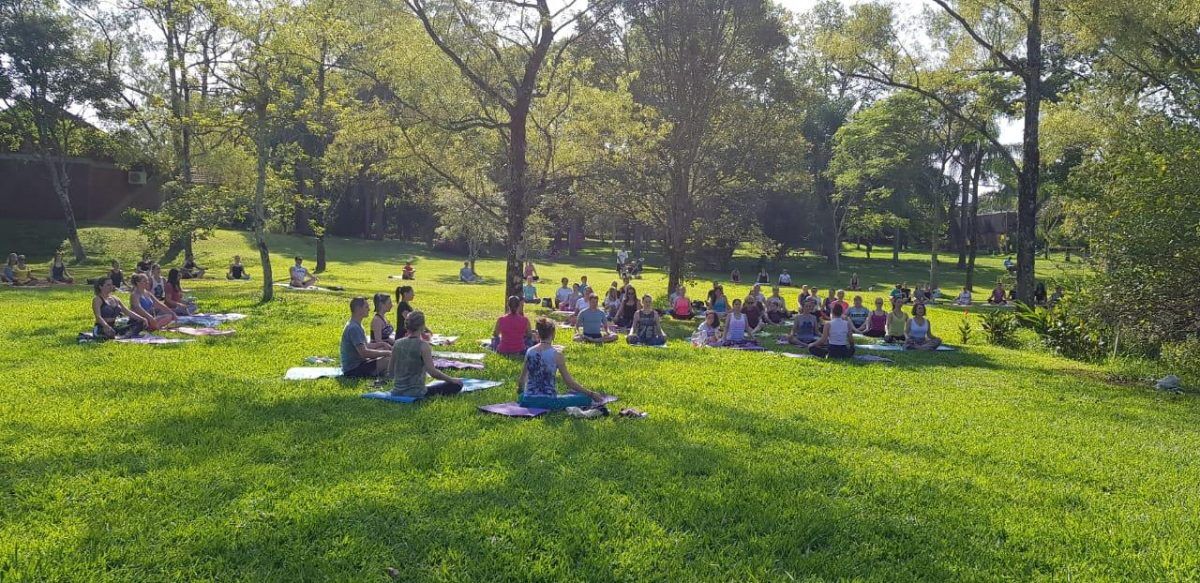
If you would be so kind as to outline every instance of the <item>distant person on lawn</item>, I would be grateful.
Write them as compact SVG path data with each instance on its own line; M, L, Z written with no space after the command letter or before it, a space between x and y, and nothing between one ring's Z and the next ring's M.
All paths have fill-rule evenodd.
M18 254L10 253L4 266L2 271L0 271L0 283L15 284L15 275L14 270Z
M957 297L954 302L955 305L960 306L971 306L973 299L970 290L964 287L961 293Z
M361 322L369 314L369 307L365 297L355 297L349 303L351 317L343 329L339 350L343 375L347 377L376 377L385 375L388 371L391 360L390 346L382 342L369 342L366 332Z
M124 274L117 259L113 259L111 262L111 269L107 275L111 280L116 289L122 289L124 282Z
M176 320L176 315L173 311L154 296L151 289L150 277L145 273L136 273L130 278L133 288L130 294L130 309L147 321L148 329L152 331L162 329Z
M606 313L598 308L598 298L592 293L588 298L588 307L577 314L575 325L578 333L575 338L578 341L593 343L607 343L617 340L617 335L610 330ZM540 323L537 329L541 333Z
M740 271L736 268L733 268L730 274L730 280L735 283L740 283L741 279Z
M38 285L44 282L33 275L33 270L26 264L26 255L17 255L16 262L13 267L14 285L25 286L31 286Z
M370 339L372 343L385 343L389 346L393 346L396 339L395 329L388 319L388 315L394 306L391 296L385 293L375 293L372 298L375 313L371 321L370 330Z
M318 282L318 278L314 275L310 274L308 270L303 265L303 257L296 256L294 265L289 270L290 279L289 286L296 288L307 288L314 285Z
M522 288L522 299L525 304L540 304L541 300L538 296L537 289L534 283L534 279L530 277L527 277Z
M406 261L404 266L402 270L402 280L415 280L415 270L412 264L412 261Z
M888 313L886 324L886 334L884 338L885 342L891 343L896 342L903 342L906 340L908 316L903 310L903 299L892 299L893 310Z
M690 298L687 295L686 286L680 285L672 301L670 313L671 317L676 320L691 320L694 316L693 309Z
M93 335L98 338L113 339L119 337L130 337L139 335L147 326L146 320L130 310L117 298L111 295L117 289L108 276L101 276L94 285L94 297L92 303L92 307L95 323L93 330ZM124 316L129 320L122 324L118 324L117 317Z
M930 351L935 350L942 344L941 339L933 335L931 329L931 323L925 317L927 307L923 304L919 304L913 307L913 315L906 325L905 349Z
M764 266L760 268L756 281L757 284L770 284L770 278L769 274Z
M504 355L520 355L533 345L532 328L529 320L522 312L522 300L516 296L510 296L507 301L507 313L496 321L492 334L492 347L495 352Z
M988 304L999 305L1007 305L1007 298L1003 283L998 281L993 291L988 300Z
M532 261L526 261L523 274L525 279L529 279L535 282L540 280L535 266Z
M390 375L394 380L391 394L396 396L423 397L431 395L452 395L460 393L463 387L463 380L451 377L438 370L434 365L430 346L419 331L426 329L425 317L422 312L416 311L409 314L404 327L412 332L396 341L390 355ZM426 374L439 382L426 385Z
M730 347L757 346L757 342L752 338L747 321L746 317L742 312L742 304L741 300L734 299L729 314L726 315L725 330L723 345Z
M1064 288L1060 285L1055 286L1055 290L1048 299L1047 304L1050 309L1053 309L1062 299L1064 295Z
M570 302L572 291L568 278L565 277L561 279L561 287L556 290L555 295L555 309L561 311L567 311L571 310L572 306Z
M699 326L692 336L692 342L693 346L702 347L711 347L720 346L722 339L720 317L717 313L709 311L704 314L704 320Z
M632 285L626 285L621 301L621 304L614 322L617 327L623 329L632 329L635 313L639 310L641 305L635 289Z
M851 358L854 354L853 332L851 322L844 317L843 303L834 303L831 308L830 320L824 327L820 338L807 346L810 354L820 357L839 358Z
M61 251L56 251L51 264L51 269L50 282L60 284L73 284L74 280L67 269Z
M778 280L778 285L783 286L792 286L792 278L786 269L781 271Z
M661 326L661 317L653 306L653 300L651 295L647 294L642 297L642 308L636 314L632 329L627 338L627 342L633 345L656 346L662 346L666 344L666 336Z
M242 262L240 255L235 255L232 262L229 267L226 276L228 280L248 280L252 278L250 276L246 271L245 267Z
M860 282L858 274L856 272L852 274L849 285L849 289L852 291L860 291Z
M460 270L460 281L466 283L474 283L478 282L480 278L475 273L471 267L469 261L465 262Z
M567 370L564 356L553 347L552 343L556 330L556 323L543 316L537 320L536 327L540 342L526 351L524 365L518 381L519 393L518 403L521 407L560 410L570 407L588 407L600 404L603 398L601 394L587 390L574 379ZM564 383L572 392L564 394L558 394L556 375L561 375Z
M180 274L186 279L195 279L202 278L206 272L206 268L199 266L196 262L194 256L188 254Z

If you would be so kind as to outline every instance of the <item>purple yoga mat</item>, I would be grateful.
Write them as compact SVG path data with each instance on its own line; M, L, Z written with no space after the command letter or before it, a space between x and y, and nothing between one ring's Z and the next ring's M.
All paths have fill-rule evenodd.
M551 410L536 408L526 408L521 406L515 402L508 402L491 405L480 406L479 410L486 412L513 417L524 417L533 418L549 412ZM605 404L617 401L617 397L607 394L601 402Z

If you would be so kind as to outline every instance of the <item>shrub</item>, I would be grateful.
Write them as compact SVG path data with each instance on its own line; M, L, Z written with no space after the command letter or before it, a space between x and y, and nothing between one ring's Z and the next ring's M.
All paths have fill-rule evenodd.
M960 340L963 345L968 344L972 335L973 329L968 313L964 312L964 316L960 321L958 328L958 331L960 335Z
M1192 337L1183 341L1165 344L1162 349L1161 362L1165 371L1169 374L1174 374L1180 378L1184 387L1191 389L1200 389L1200 338Z
M990 344L1002 346L1011 346L1015 344L1015 333L1018 327L1018 322L1013 313L1001 310L996 310L984 314L981 318L981 326Z
M1103 324L1072 314L1079 308L1070 299L1065 298L1055 309L1051 309L1019 303L1015 314L1016 321L1022 326L1036 333L1043 345L1057 353L1073 359L1094 361L1103 358L1107 344L1104 340L1106 330Z

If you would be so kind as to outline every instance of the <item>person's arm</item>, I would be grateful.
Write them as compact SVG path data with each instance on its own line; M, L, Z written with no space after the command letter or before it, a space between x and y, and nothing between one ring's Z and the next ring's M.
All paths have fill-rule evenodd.
M566 366L564 357L562 353L557 351L555 356L557 363L557 367L562 377L564 382L571 390L588 395L594 402L602 401L603 395L589 390L580 385L570 374Z
M131 292L130 301L130 309L145 321L148 323L154 318L144 309L143 309L139 300L140 291Z
M517 391L519 395L523 393L525 389L526 384L528 377L528 373L527 368L524 361L522 361L521 370L518 380Z
M420 349L422 358L424 364L425 372L435 379L461 385L463 384L461 380L456 378L451 377L442 372L435 367L433 362L431 350L428 343L422 342Z
M494 325L492 333L492 338L498 338L500 334L500 321L501 320L497 319Z
M362 342L355 345L357 352L362 359L369 359L387 357L391 355L391 351L372 348L367 342Z
M904 330L906 339L911 337L911 325L913 320L910 318L905 320Z
M144 326L149 326L149 320L141 315L129 309L118 299L116 299L116 304L119 311L132 321L134 320L141 321Z
M830 326L823 326L820 338L813 342L808 345L809 348L817 347L825 344L828 340Z
M666 339L666 335L664 330L661 324L662 318L655 311L655 325L657 332L658 337Z

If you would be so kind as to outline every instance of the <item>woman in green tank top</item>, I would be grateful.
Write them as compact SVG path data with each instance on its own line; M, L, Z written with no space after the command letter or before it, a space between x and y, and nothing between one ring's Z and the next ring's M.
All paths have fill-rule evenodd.
M421 336L425 328L425 318L422 312L415 311L408 314L405 329L407 333L404 337L396 341L393 347L390 372L394 382L391 394L398 396L421 397L431 395L450 395L459 393L463 387L463 381L444 374L434 366L430 346ZM425 385L425 378L427 374L441 382Z

